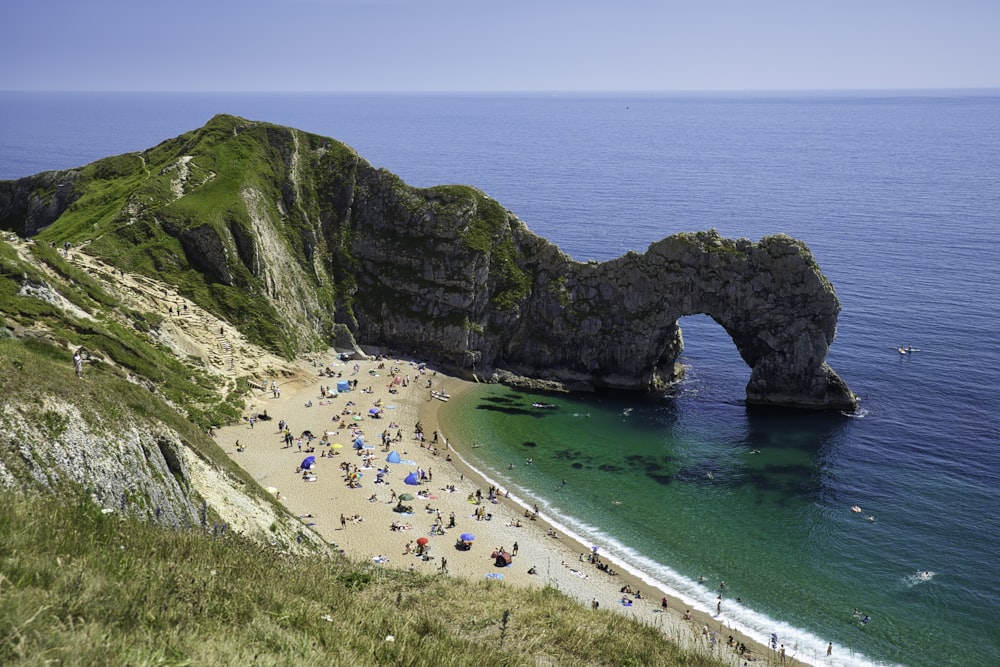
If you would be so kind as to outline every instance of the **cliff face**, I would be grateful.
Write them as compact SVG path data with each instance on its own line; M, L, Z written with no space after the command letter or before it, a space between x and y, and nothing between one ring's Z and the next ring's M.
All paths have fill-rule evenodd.
M193 504L188 472L183 453L183 446L175 434L166 428L156 432L137 422L122 429L122 424L98 426L88 423L75 406L47 396L40 405L11 402L0 408L0 442L7 452L17 454L0 459L0 486L48 492L64 491L74 486L86 490L96 503L109 510L138 515L171 526L199 525L198 508Z
M347 147L332 140L272 125L219 115L203 128L136 155L110 158L73 174L52 174L74 185L61 200L39 190L35 177L0 184L0 221L6 228L54 241L91 242L90 251L131 268L186 284L203 306L239 324L251 302L256 316L276 324L258 331L259 341L292 353L318 344L365 345L420 355L469 376L550 381L572 389L607 387L650 391L671 382L682 345L679 316L707 313L726 330L752 371L746 394L750 403L829 409L853 409L856 399L824 359L835 335L839 301L803 243L782 235L757 241L723 239L713 232L674 235L636 253L603 263L578 263L529 230L520 220L482 192L462 185L415 190L387 172L373 168Z

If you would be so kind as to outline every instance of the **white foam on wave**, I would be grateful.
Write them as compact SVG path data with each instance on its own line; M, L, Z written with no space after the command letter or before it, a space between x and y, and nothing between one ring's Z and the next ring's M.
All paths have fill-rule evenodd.
M601 529L564 514L553 506L544 497L532 498L531 502L508 491L508 499L525 510L531 510L536 503L554 529L581 544L598 546L602 560L612 563L616 569L626 571L634 577L679 599L687 606L712 616L726 627L755 639L764 645L769 645L772 633L777 635L779 644L784 644L787 656L816 667L835 667L849 664L853 667L898 667L891 663L877 662L855 652L851 648L833 643L833 658L826 657L827 642L805 630L771 618L733 600L725 600L722 616L714 616L717 592L642 554L605 533ZM455 452L459 459L492 486L505 488L489 475Z
M915 573L903 577L903 583L911 588L918 585L930 582L936 574L935 572L927 571L918 571Z

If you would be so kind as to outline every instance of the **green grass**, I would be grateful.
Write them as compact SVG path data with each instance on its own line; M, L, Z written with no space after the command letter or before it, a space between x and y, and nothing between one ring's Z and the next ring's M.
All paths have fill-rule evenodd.
M0 337L0 370L5 380L5 390L18 397L20 405L41 405L45 396L55 396L80 408L82 418L95 425L126 425L131 418L154 424L163 423L176 432L203 457L217 464L229 468L228 458L205 433L207 425L235 422L241 414L243 393L246 389L245 383L221 399L206 388L197 386L182 376L184 366L163 354L162 362L171 361L176 368L167 367L161 375L161 387L167 390L164 394L179 392L185 387L192 392L200 392L200 401L189 398L188 416L181 414L161 396L129 380L121 368L98 362L88 363L85 369L86 380L81 382L75 378L71 360L66 349L47 340L31 338L20 339ZM79 342L100 341L104 354L128 357L134 353L125 347L117 348L107 336L96 334L81 336ZM65 424L55 415L39 412L36 421L48 426L54 437Z
M472 583L381 568L336 557L299 557L272 552L247 539L220 531L172 530L99 511L92 503L23 497L7 493L0 504L0 664L262 665L672 665L698 667L723 663L683 652L654 629L605 611L593 612L552 589L521 590L490 582Z

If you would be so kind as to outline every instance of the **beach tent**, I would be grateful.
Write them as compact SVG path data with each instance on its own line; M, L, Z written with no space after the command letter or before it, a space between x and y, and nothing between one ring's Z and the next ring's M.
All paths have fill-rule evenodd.
M350 382L347 380L341 380L337 382L337 392L346 392L350 390Z
M401 458L398 452L394 450L385 458L388 463L400 463Z
M307 470L311 469L315 464L315 456L307 456L302 462L300 466L302 469Z
M512 560L511 555L506 552L495 552L495 567L506 567L510 565Z
M419 485L419 480L416 472L410 472L406 477L403 482L408 485Z
M364 443L363 438L359 437L357 438L356 438L353 444L355 450L356 449L362 449L364 445Z

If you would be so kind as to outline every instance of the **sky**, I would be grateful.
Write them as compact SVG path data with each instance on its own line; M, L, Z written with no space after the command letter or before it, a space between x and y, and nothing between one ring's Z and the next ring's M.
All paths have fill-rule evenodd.
M1000 88L1000 0L312 0L4 0L0 9L0 90L165 91L335 91L339 92L490 91L639 91L848 90Z

